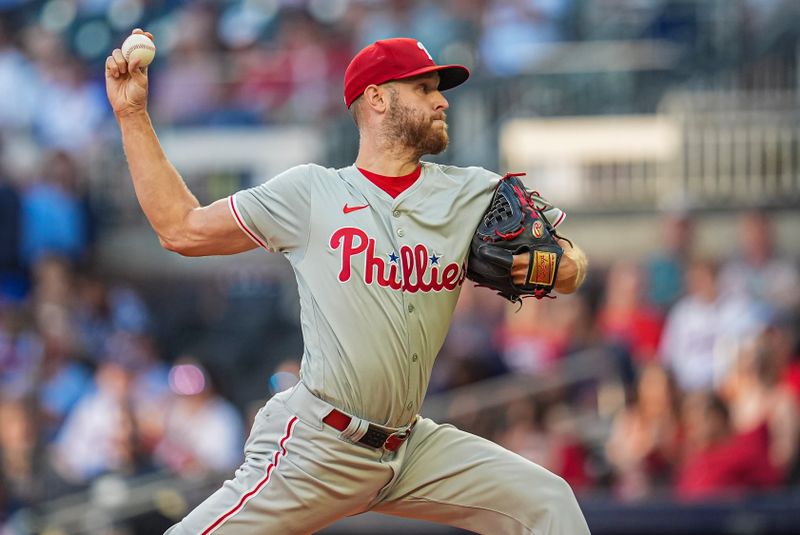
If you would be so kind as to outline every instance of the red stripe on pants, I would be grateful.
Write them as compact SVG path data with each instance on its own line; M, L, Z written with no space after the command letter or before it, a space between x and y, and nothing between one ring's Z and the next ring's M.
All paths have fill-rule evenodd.
M297 421L297 417L293 417L289 420L285 433L279 442L279 448L274 454L272 462L267 466L264 478L259 481L255 487L243 495L239 501L233 508L226 512L215 521L200 534L203 535L208 535L217 529L224 522L233 515L240 511L249 500L254 496L259 493L268 482L272 471L278 464L282 456L286 456L285 444L291 437L294 425Z

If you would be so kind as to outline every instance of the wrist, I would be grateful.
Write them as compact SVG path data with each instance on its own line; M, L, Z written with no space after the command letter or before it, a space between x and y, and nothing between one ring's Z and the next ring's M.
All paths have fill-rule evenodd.
M129 122L144 121L149 121L149 116L147 110L143 107L144 108L126 109L122 110L118 112L114 112L116 118L119 123L125 121Z

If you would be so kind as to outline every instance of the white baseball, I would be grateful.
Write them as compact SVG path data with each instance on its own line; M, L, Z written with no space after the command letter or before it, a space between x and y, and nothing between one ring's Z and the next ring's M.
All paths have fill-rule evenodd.
M139 66L144 67L148 65L153 61L156 49L153 41L143 34L132 34L126 38L121 47L121 51L124 57L129 64L136 59L140 60Z

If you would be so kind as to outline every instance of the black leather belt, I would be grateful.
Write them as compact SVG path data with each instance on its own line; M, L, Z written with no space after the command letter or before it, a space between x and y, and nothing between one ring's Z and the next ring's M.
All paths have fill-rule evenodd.
M389 451L395 452L409 436L415 422L410 426L401 432L392 433L380 427L370 423L366 432L357 442L370 447L378 449L384 448ZM322 421L328 425L339 431L344 431L352 421L351 417L334 408L329 414L324 417Z

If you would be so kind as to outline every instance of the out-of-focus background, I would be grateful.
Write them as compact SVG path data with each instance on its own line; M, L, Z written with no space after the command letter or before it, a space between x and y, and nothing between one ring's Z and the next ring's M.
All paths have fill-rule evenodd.
M103 86L103 59L137 25L155 33L158 55L150 69L151 113L166 151L203 203L265 180L295 163L347 166L356 156L357 133L342 104L342 73L353 53L376 39L398 35L420 38L438 62L464 63L474 71L469 83L448 93L452 146L433 160L527 173L528 184L569 212L562 230L586 249L593 269L579 294L514 306L467 282L448 339L438 359L423 414L482 435L564 476L575 489L594 533L799 533L800 363L798 337L800 230L800 2L793 0L112 0L0 1L0 534L160 534L237 468L252 416L270 395L294 383L302 350L295 282L285 260L258 250L231 258L185 259L161 250L137 205ZM457 533L449 528L367 514L338 524L324 533Z

